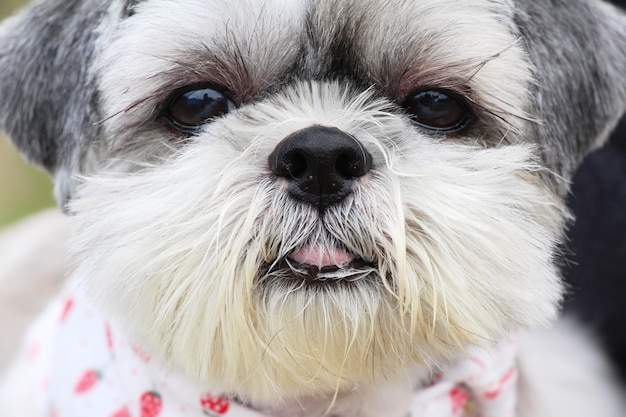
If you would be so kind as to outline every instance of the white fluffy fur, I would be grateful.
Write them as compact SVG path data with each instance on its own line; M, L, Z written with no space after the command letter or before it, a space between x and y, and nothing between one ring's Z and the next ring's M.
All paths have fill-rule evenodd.
M470 100L488 112L498 115L509 129L519 129L523 120L530 116L524 112L527 107L526 91L532 79L527 58L519 42L517 30L512 23L513 9L508 1L499 0L495 1L484 0L465 2L461 7L458 2L449 0L429 0L390 2L378 0L353 0L347 1L323 0L319 20L323 22L331 21L339 8L351 11L351 15L363 16L362 22L358 27L359 52L365 57L369 73L379 86L383 86L388 96L400 98L421 87L435 85L461 91L464 95L471 90ZM497 128L493 132L506 133ZM497 122L489 127L494 128Z
M304 84L248 109L238 117L216 121L172 159L134 174L103 174L85 179L79 197L73 205L77 255L82 261L77 272L106 309L123 318L129 329L169 364L202 381L259 402L351 389L360 382L382 382L401 373L409 363L438 364L467 344L485 345L498 340L514 327L539 325L554 317L561 290L551 257L561 232L563 209L539 179L532 146L519 145L489 150L428 138L407 127L405 119L386 112L385 101L369 101L366 95L352 99L337 84ZM267 166L267 155L288 133L313 124L333 125L355 136L373 154L375 169L358 184L346 203L329 209L322 223L317 210L291 201L280 182L273 181ZM310 288L262 273L264 265L276 262L309 242L333 247L338 242L362 259L376 263L378 272L354 285Z
M106 103L107 116L113 116L148 99L147 103L153 105L159 100L166 98L158 94L162 88L171 91L172 85L180 87L197 82L214 82L235 91L243 87L254 93L278 81L296 56L305 10L304 1L280 0L263 1L243 0L235 2L224 0L187 0L183 1L168 0L142 2L139 6L141 12L123 22L114 34L103 39L107 45L97 63L95 71L103 74L102 89ZM226 68L199 74L195 65L208 55L215 55ZM118 131L122 128L118 117L114 117L106 125ZM144 121L145 114L136 112L125 115L135 121ZM244 61L246 68L240 67Z

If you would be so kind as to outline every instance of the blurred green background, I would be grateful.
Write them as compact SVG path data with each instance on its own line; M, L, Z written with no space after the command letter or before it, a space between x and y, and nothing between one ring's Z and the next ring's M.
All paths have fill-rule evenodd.
M30 167L19 155L11 145L4 137L0 136L0 228L33 212L54 204L51 182L46 174L40 170ZM19 8L26 4L29 0L0 0L0 20L14 13Z

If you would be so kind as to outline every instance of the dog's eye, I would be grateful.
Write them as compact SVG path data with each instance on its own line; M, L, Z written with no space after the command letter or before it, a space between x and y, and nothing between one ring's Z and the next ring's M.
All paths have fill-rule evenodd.
M421 90L409 96L402 105L417 124L428 129L446 133L459 131L466 127L472 119L472 115L464 101L454 94L443 90L431 90Z
M176 129L186 133L193 133L200 126L212 120L229 112L234 106L231 100L224 94L212 88L200 88L202 89L187 90L174 96L168 107L166 116L171 125Z

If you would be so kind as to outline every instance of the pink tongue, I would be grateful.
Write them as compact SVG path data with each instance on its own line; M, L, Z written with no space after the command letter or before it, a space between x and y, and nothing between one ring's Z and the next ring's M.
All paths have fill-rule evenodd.
M318 267L318 269L329 266L341 266L349 263L355 259L355 256L348 252L335 247L328 247L316 245L312 245L304 247L290 255L292 259L301 264L305 264Z

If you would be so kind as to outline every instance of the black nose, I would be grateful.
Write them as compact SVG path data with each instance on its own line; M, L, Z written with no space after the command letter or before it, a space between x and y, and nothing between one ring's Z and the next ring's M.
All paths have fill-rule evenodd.
M281 142L268 158L271 171L276 175L289 180L288 192L295 198L310 204L318 206L322 209L345 199L352 191L352 184L354 180L367 174L371 168L371 156L358 140L337 128L320 126L313 126L293 133Z

